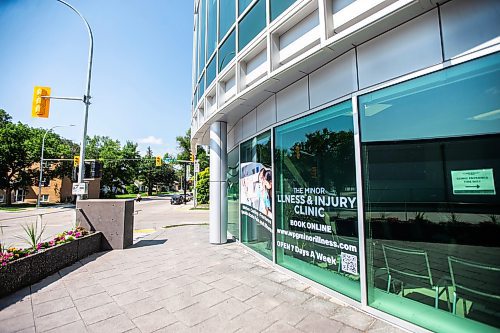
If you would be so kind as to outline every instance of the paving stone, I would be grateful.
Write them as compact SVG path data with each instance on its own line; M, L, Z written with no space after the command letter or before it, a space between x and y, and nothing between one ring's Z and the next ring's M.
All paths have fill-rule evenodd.
M209 271L208 273L202 274L198 276L197 275L197 279L205 283L209 284L213 282L217 281L223 278L223 275Z
M109 318L117 316L123 313L122 308L115 303L109 303L103 305L80 312L81 317L87 325L90 325L100 321L105 320Z
M190 296L194 296L198 295L214 288L208 284L198 281L192 282L194 283L189 284L183 288L187 294L188 293Z
M346 306L347 307L338 307L334 314L330 316L330 318L362 331L366 330L372 325L375 320L375 318L354 309Z
M241 329L237 332L247 332L251 333L256 332L260 332L264 330L272 325L280 319L263 313L255 309L251 309L243 313L236 317L232 321L239 323Z
M344 326L342 323L335 321L313 313L308 315L299 323L295 327L305 332L316 333L322 333L326 331L330 333L341 332Z
M209 284L211 285L219 290L224 292L241 285L241 283L230 278L224 277L224 278L211 283Z
M311 298L312 298L312 295L295 290L296 289L287 288L280 293L275 296L276 297L284 301L288 301L289 303L300 304L304 303L306 301Z
M275 297L272 297L264 293L260 293L251 298L246 301L245 302L245 303L262 312L267 313L276 307L280 305L283 301Z
M176 295L160 301L159 302L164 308L171 312L175 312L188 307L198 302L197 301L197 300L188 293L184 292L183 293Z
M309 313L299 306L285 302L280 304L281 305L269 312L269 315L278 318L292 326L294 326L302 320Z
M86 297L75 300L74 299L74 303L77 308L80 312L93 308L106 304L113 302L113 299L105 292L97 294Z
M251 306L245 303L234 298L230 298L223 301L211 307L214 312L222 315L224 319L230 320L242 313L251 309Z
M212 289L208 291L197 295L193 297L193 300L208 308L213 306L231 297L227 294L220 291L216 289Z
M2 321L26 314L31 314L32 312L32 307L30 299L28 297L28 299L20 301L15 302L14 300L12 304L8 305L2 309L0 311L0 325Z
M98 284L99 284L107 289L107 288L120 284L128 282L130 284L131 280L132 282L132 277L126 274L123 274L123 270L121 275L113 276L106 278L100 279L98 280Z
M75 306L71 298L68 296L63 298L52 301L42 303L33 305L33 313L35 317L39 317L71 308Z
M375 320L372 324L366 331L368 333L403 333L407 331L405 331L397 327L383 321L379 320Z
M36 283L31 286L31 293L52 291L61 287L63 284L61 277L58 273L56 273L47 277Z
M310 287L308 285L293 278L292 278L281 283L283 284L283 285L294 289L302 292L303 291Z
M301 304L302 307L310 311L312 311L325 317L330 317L340 308L345 308L337 304L329 301L322 298L319 298L315 296Z
M178 321L175 323L155 331L155 333L187 333L196 332L191 328Z
M291 279L291 277L287 275L277 271L272 271L272 272L268 274L263 276L265 278L278 283L282 283L286 281Z
M129 318L132 319L157 310L161 309L162 307L159 303L155 301L150 297L145 299L129 304L123 307L123 309L126 313Z
M35 326L32 326L18 331L15 332L17 333L36 333Z
M219 332L230 333L235 332L242 328L239 322L232 320L227 320L223 313L218 315L210 318L202 322L191 328L191 332L200 333L215 332Z
M81 320L80 316L75 307L64 310L41 317L35 318L35 324L37 332L44 332L76 321Z
M122 306L147 298L151 296L151 294L140 289L136 289L117 295L113 296L114 301L119 305Z
M271 281L266 281L255 287L256 290L259 290L271 296L274 296L280 293L284 290L288 288L287 287L275 282Z
M82 298L83 298L94 295L99 294L105 291L105 290L102 286L95 284L97 285L92 285L85 287L80 288L70 289L70 294L72 298L72 299L76 300Z
M164 309L160 309L158 310L133 319L134 324L139 328L141 332L146 333L153 332L157 330L165 327L176 322L177 318L166 310Z
M125 282L121 282L114 285L107 286L104 288L107 293L111 296L113 296L121 294L129 291L137 288L131 284L130 281L123 281Z
M69 324L47 331L47 333L65 333L69 332L74 333L84 333L88 332L88 331L83 321L79 320Z
M263 333L284 333L282 332L291 333L299 333L303 332L289 325L285 322L281 321L278 321L263 331ZM324 331L327 332L327 330Z
M32 294L31 299L32 297L32 303L34 304L38 304L55 300L64 298L65 297L69 296L69 295L68 291L64 288L60 288L62 289L58 289L45 292L39 292Z
M184 291L180 288L176 287L169 284L159 288L151 290L150 293L151 293L154 300L159 301L179 294L183 292Z
M2 333L7 333L16 332L24 329L28 329L35 326L33 319L33 315L30 313L28 313L23 315L17 316L7 319L1 321L0 326Z
M175 317L184 324L191 327L200 323L206 320L211 317L215 316L217 313L213 309L215 308L209 308L203 307L198 304L195 304L191 306L178 311L174 313Z
M96 323L88 326L87 327L90 332L101 333L105 332L106 333L120 333L128 331L136 328L133 322L128 319L126 315L122 314Z
M239 286L231 289L226 292L228 294L240 300L241 301L245 301L250 298L260 293L260 291L245 285L241 285Z
M25 287L3 298L0 298L0 311L6 307L19 302L23 302L27 301L27 302L31 303L31 294L30 287Z

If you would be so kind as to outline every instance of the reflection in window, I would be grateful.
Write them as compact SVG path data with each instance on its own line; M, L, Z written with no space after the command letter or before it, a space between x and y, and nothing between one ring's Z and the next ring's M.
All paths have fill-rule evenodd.
M279 264L356 300L360 300L358 235L353 125L351 101L345 102L275 128L276 228L276 259Z
M500 55L494 54L359 97L361 121L362 156L364 172L365 219L367 239L369 284L368 302L372 306L431 330L439 332L489 332L500 328L500 248L500 196L498 192L500 184L500 85Z
M238 50L242 49L264 29L266 25L266 0L258 0L255 4L239 23L239 31Z
M219 0L219 42L224 37L234 23L235 21L235 0Z
M239 149L237 148L228 153L227 162L227 193L228 207L227 205L228 213L228 231L231 235L237 239L239 238L239 204L240 206L239 197Z
M199 98L201 99L203 96L205 89L205 74L203 74L200 81L199 86Z
M278 16L282 13L296 1L297 0L270 0L271 21L275 20Z
M221 46L219 50L219 72L221 72L226 66L235 56L235 31L234 29L231 33Z
M199 31L198 40L199 40L198 47L199 45L198 52L198 67L197 78L201 73L205 65L205 24L205 20L206 0L201 0L200 5L201 7L199 11L198 22L198 27L200 27Z
M272 260L272 174L271 151L271 136L269 131L240 144L240 196L241 232L241 241L248 246L268 259Z
M206 87L209 87L211 83L212 83L216 76L216 57L213 57L209 64L208 64L206 73L207 77L206 83Z
M208 0L207 13L207 59L209 59L215 50L217 46L217 0Z
M238 2L239 14L243 13L243 12L253 0L238 0Z

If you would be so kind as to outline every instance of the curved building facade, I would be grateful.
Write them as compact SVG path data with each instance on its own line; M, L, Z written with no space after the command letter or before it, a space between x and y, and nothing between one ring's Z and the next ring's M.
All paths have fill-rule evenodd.
M276 267L350 304L411 331L460 332L498 332L500 328L500 83L500 1L488 0L195 0L193 62L192 145L210 145L210 243L219 244L233 237Z

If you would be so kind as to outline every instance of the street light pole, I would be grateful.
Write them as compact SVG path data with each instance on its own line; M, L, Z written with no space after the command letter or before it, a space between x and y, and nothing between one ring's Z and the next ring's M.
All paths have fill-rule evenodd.
M42 142L41 154L40 165L39 170L40 168L39 178L38 189L37 204L37 208L41 207L40 206L41 191L42 183L43 169L44 151L44 147L46 136L46 135L54 129L60 127L66 127L61 125L56 125L45 131ZM71 127L76 125L67 125Z
M87 28L89 39L88 67L87 78L87 88L86 93L83 98L83 101L85 105L85 111L84 115L83 124L82 138L80 152L79 170L78 177L78 183L82 183L84 174L84 164L87 132L88 114L90 104L91 73L92 69L93 47L93 35L90 26L87 21L78 10L73 7L73 6L62 0L56 0L65 5L75 12L84 22ZM81 200L83 196L78 195L76 200Z

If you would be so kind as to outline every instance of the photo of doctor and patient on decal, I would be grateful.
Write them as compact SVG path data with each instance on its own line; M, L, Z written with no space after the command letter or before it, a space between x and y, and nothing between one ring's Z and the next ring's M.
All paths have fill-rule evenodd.
M272 172L271 168L266 168L262 163L251 162L247 163L242 163L241 170L241 203L250 206L264 214L270 218L272 218Z

